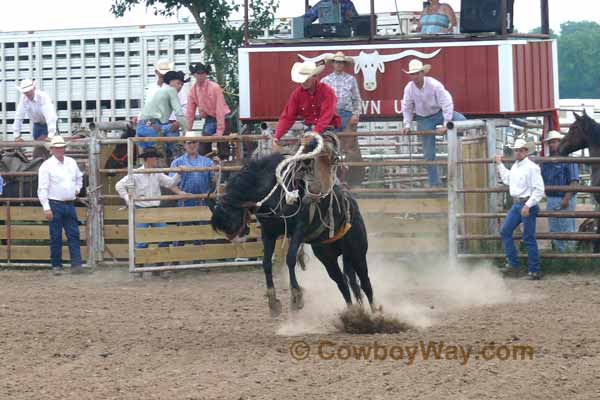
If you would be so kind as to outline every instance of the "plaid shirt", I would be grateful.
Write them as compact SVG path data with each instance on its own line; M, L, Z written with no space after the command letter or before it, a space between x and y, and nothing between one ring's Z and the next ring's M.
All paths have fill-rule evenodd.
M321 82L326 84L333 89L337 97L337 111L350 111L354 115L360 116L361 112L361 99L357 81L355 77L347 73L343 72L340 74L334 72L322 79Z
M352 19L352 17L359 15L352 1L350 0L339 0L341 12L342 20L343 23L349 23ZM304 17L309 23L312 23L319 18L319 8L321 1L320 1L307 11Z
M212 183L212 172L188 172L184 173L181 173L181 180L179 184L179 188L186 193L195 194L202 194L207 193L210 191ZM214 165L212 160L204 156L198 155L193 159L186 154L184 154L172 161L171 168L184 167L211 167ZM205 204L205 202L199 199L190 199L186 200L178 200L178 206L193 206ZM172 177L177 173L171 173Z

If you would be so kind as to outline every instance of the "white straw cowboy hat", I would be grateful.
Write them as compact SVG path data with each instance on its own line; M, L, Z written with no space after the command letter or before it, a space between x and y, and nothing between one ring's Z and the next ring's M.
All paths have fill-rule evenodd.
M544 142L549 142L549 141L557 139L560 140L564 138L564 135L559 132L555 130L550 130L552 131L549 131L547 136L544 140Z
M299 83L303 83L307 80L313 76L317 76L322 72L325 67L324 65L318 65L313 62L308 61L304 62L296 62L293 66L291 72L291 78L293 82Z
M66 142L64 140L61 136L54 136L51 140L50 145L51 149L53 147L64 147L66 146Z
M535 143L531 142L527 142L526 140L522 139L518 139L514 142L513 146L509 146L509 148L515 150L524 148L531 152L535 149Z
M414 59L409 62L408 69L408 71L404 70L402 71L408 74L415 74L421 72L428 73L431 69L431 65L427 64L423 64L420 60L416 59Z
M159 73L163 75L170 71L172 71L174 66L174 63L169 61L168 59L159 59L155 64L155 70L159 72Z
M35 81L34 81L30 79L24 79L20 82L19 86L16 87L19 92L21 93L25 93L35 89Z
M324 57L324 59L327 63L331 63L336 61L340 62L349 63L354 63L354 58L349 56L347 56L342 52L340 51L334 54L329 54Z

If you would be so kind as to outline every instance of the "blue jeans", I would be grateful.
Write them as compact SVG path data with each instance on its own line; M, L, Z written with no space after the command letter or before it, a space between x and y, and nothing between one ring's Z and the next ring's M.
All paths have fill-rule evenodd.
M343 111L338 111L338 113L342 119L342 123L339 129L337 129L337 132L341 132L345 131L346 128L349 121L352 116L353 115L351 111L341 110Z
M523 232L523 241L528 253L528 272L534 273L540 271L540 262L537 242L536 237L536 219L539 212L539 206L535 206L530 209L530 214L527 218L522 217L521 212L525 204L521 203L519 204L514 204L509 211L500 232L505 253L509 263L513 268L518 268L519 263L517 250L512 237L513 233L517 226L523 223L524 227Z
M69 250L71 261L71 267L82 267L82 261L80 247L80 243L79 224L77 218L75 207L72 203L66 203L50 200L50 207L54 218L49 223L50 244L51 254L51 262L52 268L62 268L62 233L63 227L67 237Z
M424 117L416 115L415 119L417 123L417 129L420 131L428 131L435 130L437 125L441 125L444 123L443 112L440 110L439 112L430 116ZM422 139L424 158L427 161L433 161L436 157L436 143L435 136L423 136ZM441 187L441 182L439 176L438 166L433 165L428 165L427 167L429 183L430 187ZM467 119L462 114L454 112L453 117L453 121L462 121Z
M158 126L160 130L163 137L179 137L179 129L175 132L171 132L172 123L168 123L164 124L157 119L153 120L140 120L136 128L136 137L160 137L155 127ZM157 143L149 142L140 142L139 145L144 150L150 147L154 147ZM167 143L165 147L167 151L172 153L174 143ZM146 122L149 121L153 124L151 125L147 125Z
M575 218L549 218L549 228L550 232L561 233L572 233L576 232L576 222ZM576 196L572 197L566 209L561 209L561 205L562 197L549 196L547 199L547 211L575 211L576 207ZM556 240L552 240L553 247L560 252L575 251L575 241Z
M47 124L43 123L34 123L33 126L33 139L36 140L43 136L48 136L48 128Z
M146 228L150 227L157 228L165 227L168 225L165 223L136 223L135 226L137 228ZM142 243L136 242L136 248L141 249L149 248L148 247L148 243ZM166 242L160 242L157 247L168 247L170 243ZM138 209L145 208L136 205L136 209Z

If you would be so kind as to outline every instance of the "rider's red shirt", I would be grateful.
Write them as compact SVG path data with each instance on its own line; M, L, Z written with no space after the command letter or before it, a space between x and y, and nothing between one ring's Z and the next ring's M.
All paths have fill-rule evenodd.
M341 126L341 119L336 110L337 99L335 93L332 88L325 84L318 82L312 95L308 90L304 89L299 85L292 93L285 108L280 117L275 133L275 137L278 141L288 131L297 119L303 119L305 125L313 126L312 130L318 133L322 134L328 126L332 126L337 129Z

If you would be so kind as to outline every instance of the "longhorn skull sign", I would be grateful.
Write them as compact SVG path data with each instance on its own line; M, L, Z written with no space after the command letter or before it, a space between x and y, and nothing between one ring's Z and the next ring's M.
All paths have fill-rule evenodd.
M395 61L407 57L418 57L424 59L431 59L441 52L441 48L431 53L425 53L414 50L407 50L399 53L382 55L376 50L371 53L361 51L358 56L353 56L354 64L354 73L356 74L361 70L363 74L363 86L366 91L375 91L377 88L377 71L385 73L385 63ZM333 57L333 53L324 53L316 57L311 58L298 54L303 61L309 61L316 62L324 60L326 58Z

